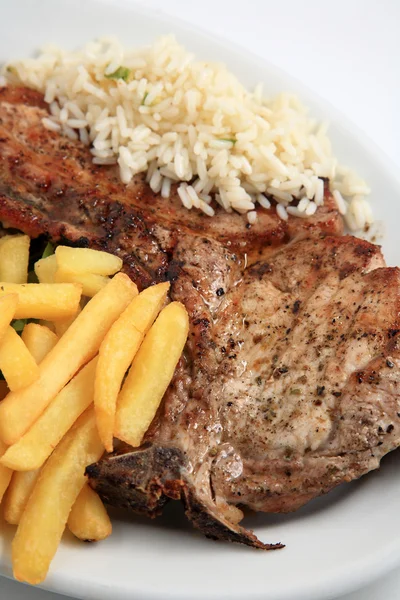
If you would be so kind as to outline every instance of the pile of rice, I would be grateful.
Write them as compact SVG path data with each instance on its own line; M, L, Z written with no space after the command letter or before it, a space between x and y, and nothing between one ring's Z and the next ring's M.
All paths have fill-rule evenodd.
M370 191L366 183L345 167L339 166L332 152L326 125L311 119L297 97L286 93L269 100L264 98L261 84L250 93L223 64L196 61L171 35L158 40L151 46L128 51L114 38L105 38L88 44L81 52L66 52L56 46L46 47L37 58L15 62L5 68L6 77L42 91L53 115L42 120L49 129L62 131L70 137L90 145L94 164L118 164L122 181L128 184L136 173L147 172L147 180L154 191L168 199L172 182L179 182L178 193L185 208L196 207L209 216L214 216L213 199L226 210L246 214L250 224L257 219L257 204L269 208L274 198L278 216L286 220L288 216L309 217L323 202L323 178L329 178L333 194L350 230L359 230L372 222L371 208L365 197Z

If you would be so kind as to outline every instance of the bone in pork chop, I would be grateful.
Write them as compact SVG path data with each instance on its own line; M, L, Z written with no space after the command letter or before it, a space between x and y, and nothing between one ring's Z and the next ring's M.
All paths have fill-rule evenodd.
M237 510L245 506L257 511L284 512L295 510L314 497L326 492L338 484L358 477L377 467L382 456L399 445L400 420L399 383L399 270L385 267L378 247L352 237L319 237L294 241L275 250L269 257L239 272L232 265L219 280L224 294L205 304L202 300L211 282L206 280L190 295L190 279L181 274L173 284L173 298L200 297L188 306L204 307L193 322L201 327L198 336L194 327L183 360L143 448L106 459L87 469L94 487L107 501L152 515L160 511L167 498L183 498L189 518L208 535L256 545L256 541L236 525L242 514ZM218 265L218 247L212 242L199 241L193 252L192 263Z
M184 209L175 195L167 201L153 194L140 176L127 188L120 183L114 167L95 167L85 147L44 129L40 120L47 113L40 95L22 88L0 89L0 221L34 236L45 234L53 240L107 250L122 256L126 270L141 287L166 279L171 281L171 299L183 301L189 312L191 324L188 343L166 396L141 449L121 448L118 454L88 468L91 484L107 502L155 517L169 498L183 500L189 519L208 536L270 548L240 526L242 506L264 511L288 512L340 483L358 477L379 465L380 457L399 445L400 411L398 396L399 271L385 268L379 248L352 237L340 237L343 223L326 188L324 204L312 218L281 221L273 210L258 209L258 222L249 228L242 216L220 212L213 218Z

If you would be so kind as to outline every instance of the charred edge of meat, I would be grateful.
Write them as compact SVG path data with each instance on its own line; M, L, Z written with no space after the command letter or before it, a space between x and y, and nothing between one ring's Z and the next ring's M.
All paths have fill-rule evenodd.
M169 499L182 500L186 510L186 514L193 524L209 538L241 543L257 548L266 550L282 548L283 544L264 544L251 532L237 525L231 524L219 514L200 502L188 484L181 477L181 470L185 462L182 452L175 448L158 447L147 445L124 454L114 455L87 467L86 472L91 486L101 497L105 503L121 508L133 510L137 513L153 518L161 514L163 508Z
M158 448L151 446L144 446L125 454L114 455L91 465L86 468L86 474L89 478L90 485L100 495L104 502L110 505L131 510L143 515L153 518L161 514L163 508L170 498L175 499L180 499L181 495L180 489L184 483L180 480L180 469L183 462L182 452L173 448Z
M187 516L196 528L197 528L209 538L215 540L221 540L244 544L259 549L268 550L272 550L284 548L284 545L280 543L272 544L264 544L250 531L238 525L234 525L226 520L218 513L213 514L210 509L201 503L198 499L186 485L183 489L183 500L185 507Z

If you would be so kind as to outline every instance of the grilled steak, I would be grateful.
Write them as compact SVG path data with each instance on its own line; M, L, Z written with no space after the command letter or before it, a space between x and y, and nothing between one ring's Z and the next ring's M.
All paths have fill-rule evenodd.
M381 456L399 445L400 418L399 386L399 270L386 268L378 247L352 237L341 237L342 222L326 187L324 204L312 218L281 221L273 210L259 210L258 222L250 227L240 215L218 212L213 219L183 208L175 194L168 202L153 194L140 176L127 188L120 183L115 168L93 166L87 148L44 129L40 120L48 113L40 95L23 88L0 89L0 221L34 236L44 234L54 241L103 249L122 256L125 269L141 287L166 279L171 281L171 299L184 301L192 321L187 346L163 402L141 448L124 448L87 469L91 484L107 502L155 517L169 499L181 499L192 522L207 535L269 549L280 545L265 545L239 525L243 507L264 511L283 512L295 510L310 499L378 467Z

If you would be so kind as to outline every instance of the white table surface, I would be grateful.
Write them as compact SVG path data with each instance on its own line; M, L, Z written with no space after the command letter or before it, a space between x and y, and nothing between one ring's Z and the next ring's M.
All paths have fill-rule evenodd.
M141 0L141 4L197 24L203 28L237 42L286 70L333 104L368 134L400 169L400 37L398 30L400 23L400 2L396 0L337 0L329 2L322 0L199 0ZM398 600L400 596L400 569L365 589L346 596L342 600ZM0 600L61 600L62 597L0 578ZM134 27L132 40L134 44Z

